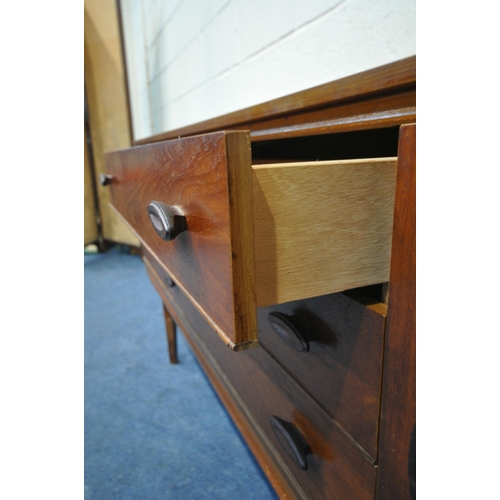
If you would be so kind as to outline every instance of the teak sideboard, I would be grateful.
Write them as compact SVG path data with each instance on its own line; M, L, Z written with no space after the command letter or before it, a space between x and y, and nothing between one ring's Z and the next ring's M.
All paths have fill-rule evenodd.
M415 497L415 208L416 61L413 57L217 118L136 142L132 148L106 154L107 173L100 180L111 189L112 207L140 239L145 267L163 302L171 363L177 361L175 323L179 326L214 387L279 496L288 499L411 499Z

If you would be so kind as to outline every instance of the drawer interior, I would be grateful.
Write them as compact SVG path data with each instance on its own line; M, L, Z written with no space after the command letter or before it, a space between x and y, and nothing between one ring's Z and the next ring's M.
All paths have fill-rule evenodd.
M397 157L398 151L399 126L366 130L358 130L350 132L334 133L268 140L252 140L252 165L275 164L289 162L298 162L376 158ZM355 288L362 293L371 297L378 302L387 302L387 282L383 282Z
M299 161L314 161L337 160L364 158L372 158L393 157L397 156L399 127L384 128L331 134L317 135L261 141L252 141L252 164Z

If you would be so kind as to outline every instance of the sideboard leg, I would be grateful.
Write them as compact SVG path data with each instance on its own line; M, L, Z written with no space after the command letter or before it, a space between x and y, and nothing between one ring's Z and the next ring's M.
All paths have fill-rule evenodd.
M178 364L177 347L177 341L176 334L175 323L167 309L163 304L164 315L166 328L168 347L169 356L171 364Z

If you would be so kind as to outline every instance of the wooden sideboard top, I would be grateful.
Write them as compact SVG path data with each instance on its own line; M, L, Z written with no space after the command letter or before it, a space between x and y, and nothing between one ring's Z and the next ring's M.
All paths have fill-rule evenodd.
M263 140L373 128L386 127L414 122L416 118L416 55L408 58L308 89L218 117L135 141L133 145L139 145L226 129L240 129L251 130L251 140Z

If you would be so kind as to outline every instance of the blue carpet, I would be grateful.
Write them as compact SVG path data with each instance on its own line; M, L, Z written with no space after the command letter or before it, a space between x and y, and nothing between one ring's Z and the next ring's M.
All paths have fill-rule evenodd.
M180 332L178 336L179 365L169 365L161 301L150 283L140 257L127 254L116 247L107 253L85 256L85 500L166 499L239 499L278 499L204 375Z

